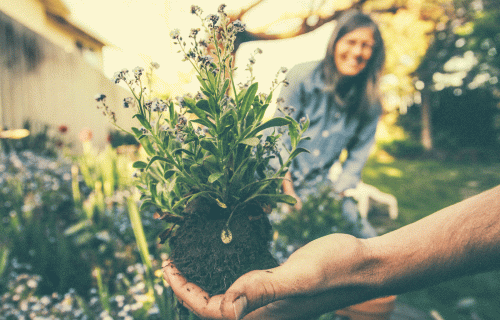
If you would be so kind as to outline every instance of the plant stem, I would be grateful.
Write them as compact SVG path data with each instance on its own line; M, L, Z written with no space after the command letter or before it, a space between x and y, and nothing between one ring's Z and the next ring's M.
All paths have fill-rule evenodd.
M127 203L129 216L136 241L137 246L143 263L146 268L145 277L149 292L153 294L156 302L160 310L160 314L166 315L167 309L163 299L160 297L154 288L154 282L153 278L154 274L151 261L147 242L144 231L142 222L138 208L134 198L132 197L127 200Z
M110 312L109 298L107 290L104 286L102 279L101 271L99 267L94 268L94 273L97 281L98 289L99 296L104 309Z

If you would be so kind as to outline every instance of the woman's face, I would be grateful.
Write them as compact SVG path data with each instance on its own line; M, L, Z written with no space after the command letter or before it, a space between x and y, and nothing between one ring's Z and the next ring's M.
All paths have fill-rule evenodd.
M334 58L337 70L344 76L355 76L361 72L366 66L372 55L373 47L375 43L372 29L368 27L363 27L354 30L346 34L339 39L335 45Z

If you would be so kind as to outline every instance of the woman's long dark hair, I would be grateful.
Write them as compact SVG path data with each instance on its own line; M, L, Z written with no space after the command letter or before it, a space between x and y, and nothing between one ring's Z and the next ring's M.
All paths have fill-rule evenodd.
M379 104L380 96L378 90L378 84L380 76L385 60L385 49L382 37L379 29L377 25L368 15L364 14L357 10L349 10L340 17L329 41L325 57L322 62L322 78L325 84L325 90L331 92L338 103L346 106L349 120L354 116L362 118L371 111L370 108L379 108ZM372 54L366 66L361 73L347 80L349 85L345 86L346 80L338 71L334 59L334 51L338 40L345 35L350 32L362 27L368 27L372 29L375 43L372 49Z

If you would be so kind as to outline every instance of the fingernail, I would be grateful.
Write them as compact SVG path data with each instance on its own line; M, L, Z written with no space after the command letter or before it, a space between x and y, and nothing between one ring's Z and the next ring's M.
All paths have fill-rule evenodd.
M233 303L233 307L236 320L238 320L242 319L244 310L246 309L247 305L247 298L244 296L239 296Z

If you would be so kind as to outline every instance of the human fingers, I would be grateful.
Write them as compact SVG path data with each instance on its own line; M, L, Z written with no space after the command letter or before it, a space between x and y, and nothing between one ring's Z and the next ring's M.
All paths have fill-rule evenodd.
M296 199L297 201L295 205L294 204L294 209L298 211L302 210L302 205L303 207L301 199L297 196Z
M235 319L254 320L266 319L269 320L301 320L314 319L323 314L341 309L350 305L364 301L374 297L373 292L368 287L361 290L357 286L353 287L349 285L331 289L324 289L321 291L304 290L300 289L293 293L293 289L284 294L278 293L279 288L272 292L267 292L257 289L262 286L257 277L249 277L243 287L239 288L230 288L224 297L221 306L221 312L230 315L234 313ZM261 279L268 282L273 282L265 280L264 276Z
M220 307L221 313L226 316L233 315L237 319L242 319L244 315L252 311L275 301L276 297L276 292L272 281L272 277L267 276L273 272L270 270L258 270L249 272L238 279L236 281L225 293Z
M328 290L324 292L313 295L300 295L273 302L257 309L252 311L247 309L243 309L236 314L236 319L253 320L259 320L263 319L272 320L298 320L317 319L320 315L342 309L352 304L368 300L365 295L359 293L349 289L339 289L337 290Z
M300 292L309 292L308 285L315 286L316 278L309 275L300 264L286 264L272 269L251 271L238 279L228 290L224 295L221 305L221 311L223 315L228 316L234 313L237 319L239 319L255 310L264 307L265 311L262 313L273 319L271 316L275 310L270 304L294 295ZM259 319L257 315L255 318L251 317L249 319ZM276 305L280 306L281 302ZM277 314L281 314L280 310ZM266 317L260 319L267 319Z
M253 271L242 276L228 289L222 302L221 308L227 315L234 305L240 317L246 314L250 317L252 311L258 310L257 314L264 313L271 318L270 314L277 314L285 318L293 318L294 314L302 314L298 311L305 310L315 311L307 308L307 303L294 312L296 306L302 305L293 301L289 306L287 303L278 301L299 297L308 297L317 296L329 291L341 292L343 288L349 288L352 280L351 272L359 267L357 260L361 253L359 249L360 244L358 239L348 235L335 234L318 239L310 243L293 253L283 265L269 270ZM340 301L338 297L335 301Z
M224 296L220 295L210 297L208 293L198 286L186 280L180 273L173 263L169 260L164 260L162 266L164 277L169 284L180 303L199 317L205 319L233 319L234 315L229 318L222 316L220 309L221 301Z

